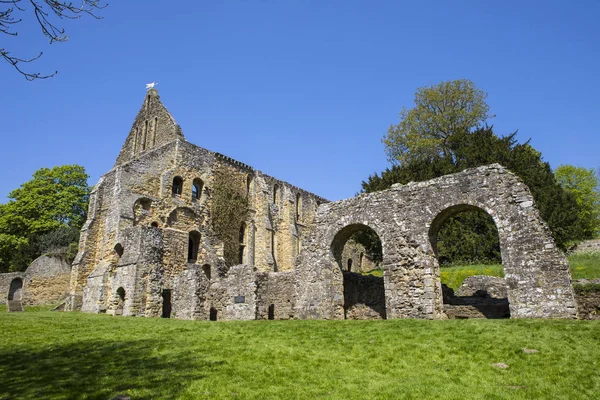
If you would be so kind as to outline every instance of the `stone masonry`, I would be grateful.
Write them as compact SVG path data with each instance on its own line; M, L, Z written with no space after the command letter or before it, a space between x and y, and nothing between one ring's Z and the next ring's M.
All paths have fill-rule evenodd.
M435 253L436 234L446 219L459 212L477 209L490 213L498 227L511 317L575 318L577 311L566 258L555 246L547 226L541 219L528 189L516 176L499 165L480 167L426 182L397 185L387 190L333 203L220 154L187 143L180 128L161 102L156 89L149 90L112 170L103 175L92 191L87 221L82 229L78 254L72 266L67 309L110 314L214 320L242 319L445 318L439 268ZM211 217L212 192L216 168L224 168L245 188L251 211L240 229L238 264L224 261L224 245L213 231ZM345 246L348 239L361 230L372 230L381 240L384 260L376 265L366 257L362 245ZM383 269L383 277L365 276L359 273L376 268Z

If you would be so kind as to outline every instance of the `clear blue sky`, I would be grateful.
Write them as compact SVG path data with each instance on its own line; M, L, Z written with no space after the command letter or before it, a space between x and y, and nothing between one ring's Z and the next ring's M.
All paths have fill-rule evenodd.
M390 125L397 123L401 106L412 106L416 88L465 77L487 92L496 132L502 135L517 131L520 142L531 138L531 143L553 167L569 163L590 168L600 167L600 2L596 1L451 1L155 1L111 1L99 21L88 18L64 22L70 42L47 45L29 14L24 16L19 38L1 36L2 45L25 58L43 49L43 58L24 68L43 72L60 71L56 78L28 83L7 64L0 62L0 203L38 168L73 163L84 165L93 184L112 166L145 96L144 83L158 80L160 97L182 128L188 141L211 150L221 152L260 170L332 200L350 197L360 190L360 181L388 166L380 139Z

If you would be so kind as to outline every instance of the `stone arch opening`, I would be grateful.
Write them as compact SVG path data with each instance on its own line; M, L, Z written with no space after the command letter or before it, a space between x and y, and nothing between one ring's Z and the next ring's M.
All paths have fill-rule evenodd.
M173 178L172 189L172 195L175 196L181 196L183 188L183 180L181 177L177 176Z
M218 313L216 308L212 307L210 309L209 316L209 320L212 321L217 321L218 317Z
M344 319L385 319L386 315L384 281L383 274L381 267L383 254L381 241L376 231L364 224L351 224L340 230L335 236L331 245L331 253L343 275ZM362 251L364 259L371 258L370 269L357 269L351 267L359 264L354 261L355 257L358 260ZM364 266L368 263L363 262Z
M9 289L7 300L10 301L20 301L22 300L22 296L23 280L20 278L16 278L12 280L10 284Z
M116 292L116 302L114 315L122 315L123 313L124 305L126 297L126 292L123 287L119 287Z
M119 260L123 255L124 253L124 248L121 243L117 243L114 247L114 250Z
M195 201L200 200L202 195L202 191L204 186L204 184L202 180L198 178L197 178L193 180L192 191L192 200Z
M188 263L194 263L197 261L200 241L200 233L196 231L189 232L188 241Z
M445 313L451 318L510 318L508 295L508 288L503 278L504 274L501 257L500 238L496 224L493 218L485 209L469 204L457 204L444 209L433 219L428 232L430 243L437 259Z

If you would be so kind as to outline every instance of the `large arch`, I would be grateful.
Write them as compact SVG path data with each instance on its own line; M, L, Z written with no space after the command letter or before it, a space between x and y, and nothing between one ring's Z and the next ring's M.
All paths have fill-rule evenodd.
M569 266L564 255L555 245L548 227L541 218L527 186L515 175L498 164L493 164L423 182L395 185L389 190L360 195L351 199L324 204L318 209L314 229L308 241L309 245L302 250L297 267L297 294L296 313L299 318L343 318L342 278L330 247L339 232L348 225L361 224L373 228L381 239L383 251L383 270L387 318L444 318L439 268L431 238L444 220L455 213L470 209L481 209L492 217L498 229L501 252L509 295L511 317L562 318L576 318L576 306L570 280Z

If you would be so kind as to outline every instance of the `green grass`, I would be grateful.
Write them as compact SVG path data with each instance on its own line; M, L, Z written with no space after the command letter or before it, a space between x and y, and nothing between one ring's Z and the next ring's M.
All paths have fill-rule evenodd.
M594 399L600 392L600 321L544 320L458 320L436 321L402 320L376 321L256 321L210 322L118 317L77 313L31 312L0 315L0 399L108 399L120 393L131 395L132 399L425 399L433 398L466 399ZM509 369L493 368L492 363L508 363ZM537 349L539 353L525 354L522 348Z
M479 264L475 265L462 265L444 266L440 268L441 282L456 291L461 285L466 277L474 275L485 275L503 277L503 269L502 265L492 265ZM571 271L572 279L591 279L600 278L600 252L591 253L573 254L568 256L568 259Z
M589 253L572 254L568 258L571 269L572 279L591 279L600 278L600 252L591 252Z

